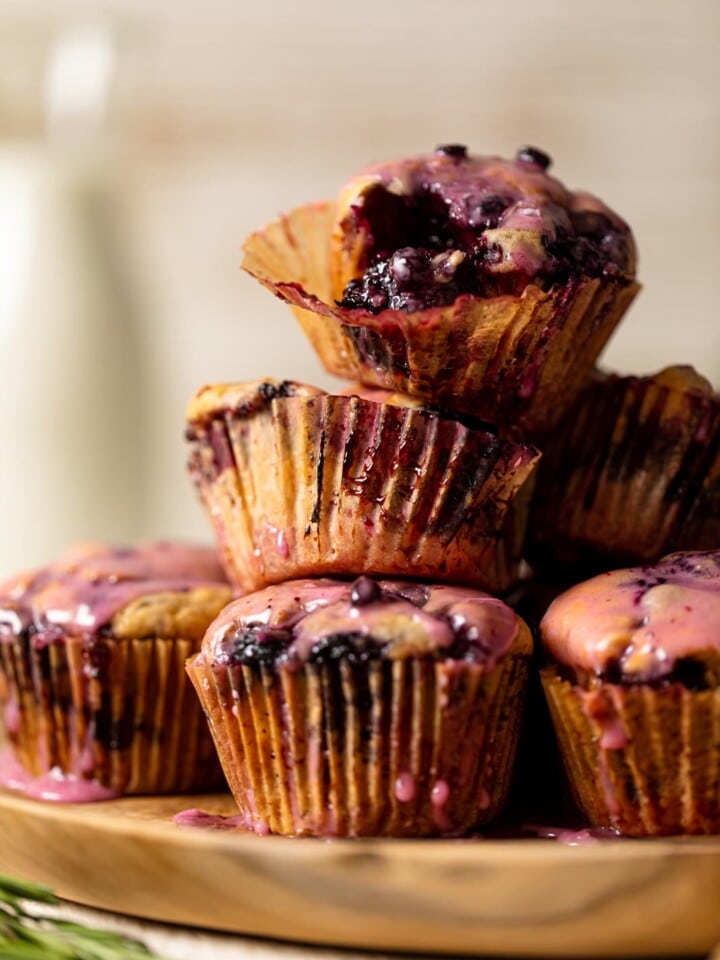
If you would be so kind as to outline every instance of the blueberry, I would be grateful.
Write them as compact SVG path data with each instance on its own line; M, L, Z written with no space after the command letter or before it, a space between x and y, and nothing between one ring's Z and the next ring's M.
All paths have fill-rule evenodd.
M500 217L509 205L507 201L501 196L497 194L491 194L474 203L468 213L468 222L471 227L487 229L496 227Z
M437 146L435 152L456 159L463 159L467 157L468 151L467 146L460 144L443 144Z
M382 654L382 648L370 638L357 632L350 632L327 635L319 639L312 647L308 658L311 663L331 664L344 660L352 664L359 664L380 658Z
M230 648L228 660L233 666L250 665L271 665L280 659L293 639L290 631L279 628L250 626L235 637Z
M370 578L365 576L360 576L352 585L350 595L350 601L353 606L364 606L381 600L382 596L382 589L375 581Z
M548 169L552 162L550 156L544 152L532 146L524 146L517 151L516 158L517 160L537 165L544 169Z

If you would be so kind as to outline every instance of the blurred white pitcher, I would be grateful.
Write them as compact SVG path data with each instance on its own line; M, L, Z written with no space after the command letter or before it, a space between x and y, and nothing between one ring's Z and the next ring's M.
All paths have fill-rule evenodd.
M48 77L49 140L35 145L5 145L0 151L0 438L3 459L0 474L0 577L47 559L79 538L97 537L123 541L137 537L142 530L144 507L141 467L143 441L139 359L122 264L117 255L108 160L97 131L112 67L112 49L107 32L93 28L61 37L51 61Z

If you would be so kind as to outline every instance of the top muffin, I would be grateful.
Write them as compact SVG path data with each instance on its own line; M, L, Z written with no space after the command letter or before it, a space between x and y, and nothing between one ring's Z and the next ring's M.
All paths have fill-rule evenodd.
M413 311L450 304L460 294L487 296L519 293L531 281L545 288L573 277L614 277L631 279L635 273L635 246L629 227L616 213L590 194L571 191L547 172L551 162L546 154L532 147L521 148L513 160L471 155L463 145L442 145L433 153L370 166L352 178L340 192L332 237L333 293L343 306L377 312L386 309Z
M628 225L601 201L586 193L570 191L547 172L551 161L543 152L526 146L511 160L470 155L464 146L449 144L431 153L371 166L351 178L335 200L299 206L252 234L244 245L243 268L291 307L328 372L370 386L414 396L452 413L519 430L534 441L562 419L590 379L597 358L637 292L635 244Z

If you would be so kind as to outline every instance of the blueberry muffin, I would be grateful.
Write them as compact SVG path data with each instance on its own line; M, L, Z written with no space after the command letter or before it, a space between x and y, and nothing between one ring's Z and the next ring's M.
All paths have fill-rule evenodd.
M530 529L531 555L544 570L552 566L598 572L631 563L653 563L669 551L711 549L720 544L720 399L706 379L687 366L675 366L646 377L597 374L565 421L543 440L543 453L533 499Z
M188 437L191 445L190 470L211 521L230 580L245 592L298 577L367 573L469 583L495 591L506 588L517 578L534 468L540 454L533 446L505 438L489 427L445 415L405 397L355 388L347 395L333 395L293 381L265 380L202 388L188 408Z
M627 836L720 833L720 555L719 551L673 553L656 564L604 573L569 590L553 602L541 623L541 636L550 664L543 672L543 681L570 784L580 809L594 824L615 828Z
M291 581L241 598L226 608L209 628L200 653L188 663L188 672L204 708L230 788L248 828L260 833L324 836L457 836L496 817L506 796L522 713L532 642L528 628L504 603L476 590L452 586L378 580L363 576L350 583L328 579Z
M223 781L205 722L184 672L184 661L197 651L207 626L233 596L213 550L157 541L121 549L97 543L82 544L47 567L17 576L0 588L0 695L6 721L6 733L21 775L12 777L15 786L47 799L94 799L121 794L188 792L215 788Z
M635 246L627 223L600 201L586 193L570 191L548 173L551 158L535 148L522 148L513 160L472 155L461 145L446 145L429 154L371 166L350 180L334 203L318 203L295 209L246 241L244 268L291 305L328 371L364 383L423 397L447 409L492 422L517 424L537 435L570 411L598 356L637 291Z

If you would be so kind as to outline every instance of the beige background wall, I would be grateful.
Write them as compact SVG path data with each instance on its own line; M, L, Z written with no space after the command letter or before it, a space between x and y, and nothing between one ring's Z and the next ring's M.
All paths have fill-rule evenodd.
M116 236L123 243L134 308L123 322L137 324L144 374L143 410L127 457L141 460L143 479L132 494L139 508L125 526L129 537L142 532L204 536L205 525L183 472L182 415L186 399L204 382L270 374L329 384L285 308L238 271L240 242L249 231L295 203L330 195L358 165L450 141L467 142L474 151L512 153L522 143L536 144L552 154L558 177L599 194L626 217L636 231L644 290L606 354L606 364L627 371L649 371L674 361L691 362L720 383L720 331L713 294L720 261L720 4L709 0L611 2L546 0L542 3L483 0L365 0L359 3L288 0L253 4L223 0L98 0L81 5L45 0L0 1L0 134L5 141L37 134L40 125L38 77L48 37L76 14L114 21L120 45L109 130L114 154L107 176L116 183ZM0 567L38 559L57 546L50 521L26 543L0 555ZM117 537L109 510L92 528ZM38 460L51 488L55 466ZM77 535L87 535L78 509ZM12 462L12 449L3 449L4 463ZM120 481L115 497L129 495Z

